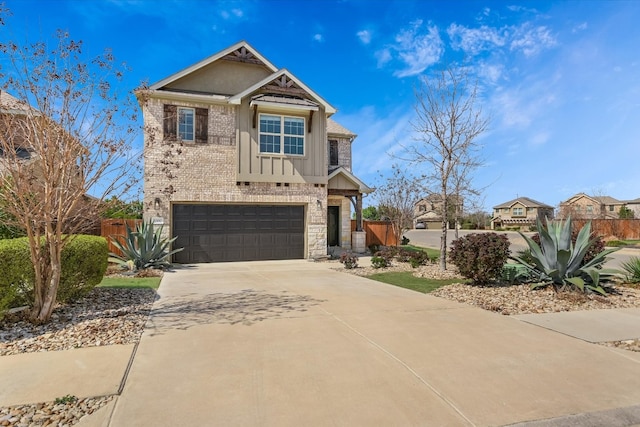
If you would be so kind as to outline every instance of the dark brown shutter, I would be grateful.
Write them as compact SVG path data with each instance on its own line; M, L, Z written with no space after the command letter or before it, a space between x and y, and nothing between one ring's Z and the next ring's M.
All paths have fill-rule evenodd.
M204 108L196 108L195 133L195 139L197 143L208 143L208 109Z
M164 107L164 117L163 124L164 140L177 140L177 106L173 105L165 104Z
M330 140L329 143L329 165L332 166L336 166L339 164L339 160L338 155L339 157L338 146L338 141L334 140Z

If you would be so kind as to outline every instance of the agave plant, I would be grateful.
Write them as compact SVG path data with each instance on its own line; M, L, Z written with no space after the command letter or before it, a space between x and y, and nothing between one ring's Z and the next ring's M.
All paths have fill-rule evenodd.
M540 246L531 238L520 233L527 243L529 248L532 264L519 257L514 257L515 260L530 269L532 273L540 278L541 282L532 286L553 285L556 291L574 287L584 292L590 290L606 296L606 292L600 285L601 281L609 280L620 273L616 270L601 269L607 256L618 249L610 249L600 252L590 261L581 266L583 259L594 241L591 235L591 221L584 225L578 234L574 245L571 238L571 217L564 221L551 222L547 219L545 228L540 220L537 221L537 228L540 238Z
M136 226L135 231L132 231L126 223L126 236L117 236L124 238L124 243L120 243L117 239L113 239L113 244L121 251L123 255L118 255L111 252L111 260L117 262L125 268L133 269L135 271L150 268L165 268L169 266L169 257L174 254L183 250L183 247L169 251L170 246L177 238L168 239L161 237L162 230L162 226L154 230L154 224L149 221L148 223L142 222Z

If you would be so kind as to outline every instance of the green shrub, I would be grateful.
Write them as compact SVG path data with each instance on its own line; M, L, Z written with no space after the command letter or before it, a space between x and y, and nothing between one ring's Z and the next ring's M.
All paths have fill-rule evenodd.
M410 239L405 236L402 236L401 245L404 246L409 244L410 240Z
M633 257L628 260L622 263L621 267L626 273L626 280L631 283L640 283L640 257Z
M85 295L102 280L108 263L108 247L105 239L97 236L77 235L63 248L61 262L62 273L57 294L57 300L61 302L68 302L80 298ZM0 240L0 265L4 266L0 276L0 310L32 304L33 299L34 273L30 255L28 238L23 237L15 239Z
M0 274L0 315L8 309L28 305L31 299L30 289L32 289L33 277L33 270L29 251L28 240L25 238L0 240L0 264L2 267L2 274Z
M58 289L57 300L61 302L67 302L76 300L83 297L96 286L100 283L104 276L108 263L108 245L106 239L98 236L82 235L77 235L64 248L62 254L62 275Z
M380 253L378 251L378 253L371 258L371 263L373 268L377 269L381 268L385 268L389 266L390 264L389 260L382 256L378 255L376 255Z
M469 234L453 241L449 256L450 261L457 267L461 275L466 278L471 279L474 284L483 284L488 283L492 280L501 277L503 267L508 259L510 253L509 248L509 240L505 235L501 235L494 233L480 233L476 234Z
M527 282L531 280L531 276L525 266L521 264L504 264L501 275L501 279L503 282L511 285L523 283Z

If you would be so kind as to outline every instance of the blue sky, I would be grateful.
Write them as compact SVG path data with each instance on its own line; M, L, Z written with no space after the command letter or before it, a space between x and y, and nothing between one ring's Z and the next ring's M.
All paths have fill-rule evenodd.
M107 47L131 68L123 87L133 89L143 80L153 83L243 39L278 67L286 68L338 109L334 119L359 135L353 144L354 173L373 187L380 182L379 174L387 174L393 161L387 154L414 142L410 124L413 117L414 89L421 76L455 62L465 61L483 91L479 105L491 118L490 129L479 138L487 165L475 174L474 185L484 189L485 209L523 195L554 206L579 191L623 199L640 198L640 25L640 1L557 1L553 2L362 0L249 1L39 0L16 0L4 3L13 12L0 36L0 40L39 40L51 38L58 27L69 31L72 38L83 40L86 52L97 52ZM375 203L370 196L365 204Z

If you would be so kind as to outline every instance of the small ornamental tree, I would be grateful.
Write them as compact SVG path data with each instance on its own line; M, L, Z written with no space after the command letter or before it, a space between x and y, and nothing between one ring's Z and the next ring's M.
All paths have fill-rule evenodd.
M504 234L490 233L478 233L467 235L453 241L449 256L450 261L456 266L463 277L471 279L474 284L486 284L501 276L502 270L510 255L509 245L510 245L508 238Z
M125 193L128 186L137 181L135 175L138 157L132 149L137 111L133 98L122 99L114 86L121 78L122 72L109 51L89 59L83 55L82 42L71 40L66 32L59 31L53 47L44 42L21 45L12 41L0 44L0 51L5 57L0 69L1 91L0 104L0 148L2 152L0 180L0 209L7 214L11 225L23 230L29 242L31 261L34 267L34 283L31 319L35 324L49 321L55 305L61 278L62 251L76 235L94 224L106 197Z

